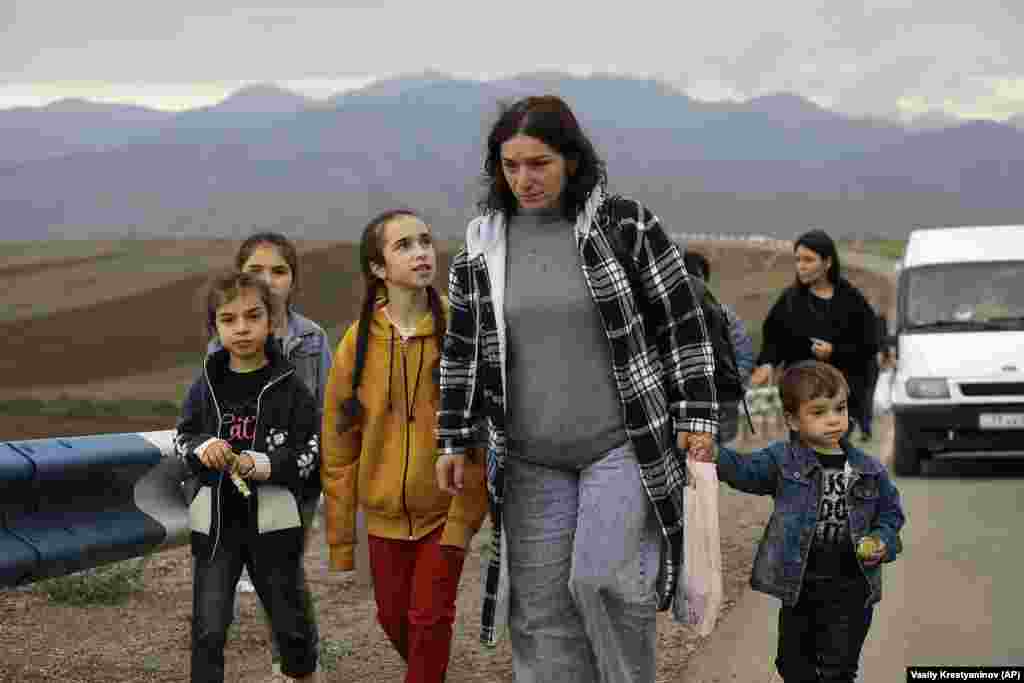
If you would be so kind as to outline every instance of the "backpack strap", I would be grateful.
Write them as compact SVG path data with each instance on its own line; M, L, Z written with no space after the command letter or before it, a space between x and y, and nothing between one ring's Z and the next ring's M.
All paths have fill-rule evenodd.
M606 201L610 214L605 232L613 253L624 269L635 296L642 290L633 252L635 247L635 240L632 248L628 243L628 238L616 217L627 210L623 205L628 201L619 196L611 196ZM714 295L703 280L691 276L690 283L697 304L703 306L720 306ZM756 434L746 397L740 399L752 434ZM735 361L735 352L731 343L731 333L728 329L725 336L729 346L728 351ZM643 207L639 202L635 202L638 222L642 220ZM724 322L727 326L730 322L725 318Z
M746 396L744 397L740 402L744 408L744 412L748 421L748 425L750 426L752 436L757 434L753 424Z

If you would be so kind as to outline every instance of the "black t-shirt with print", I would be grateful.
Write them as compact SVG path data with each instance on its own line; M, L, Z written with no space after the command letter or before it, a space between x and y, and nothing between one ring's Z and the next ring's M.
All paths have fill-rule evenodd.
M260 392L269 381L272 375L272 370L269 364L258 370L247 372L238 372L227 368L219 384L215 389L221 412L221 438L228 442L236 453L252 449L257 417L257 402ZM224 525L231 526L233 522L240 522L246 526L248 519L249 501L241 495L229 478L225 477L222 487L223 499L222 509Z
M822 492L815 531L809 556L805 577L811 579L860 576L860 572L849 527L846 490L847 482L845 453L824 453L817 450L816 454L823 469L822 478Z

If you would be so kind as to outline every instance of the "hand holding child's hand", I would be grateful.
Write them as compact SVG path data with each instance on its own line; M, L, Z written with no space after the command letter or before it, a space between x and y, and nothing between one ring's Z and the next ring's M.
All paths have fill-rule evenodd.
M202 464L211 469L219 471L225 470L233 460L233 456L231 446L224 440L218 439L207 446L199 457Z
M700 462L714 462L714 440L711 433L703 432L692 433L686 432L680 432L677 436L677 446L680 451L686 453L688 459Z

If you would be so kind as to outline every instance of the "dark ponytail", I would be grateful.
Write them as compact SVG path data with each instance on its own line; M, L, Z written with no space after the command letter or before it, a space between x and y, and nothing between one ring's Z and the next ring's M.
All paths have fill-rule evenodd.
M442 305L440 296L432 285L427 287L427 294L428 302L434 321L435 338L439 354L431 370L431 376L434 382L435 388L439 393L440 387L440 365L444 339L446 333L447 321Z
M369 328L374 312L378 285L376 280L371 280L367 284L357 329L356 354L352 382L352 395L342 402L338 430L340 434L347 431L363 417L363 408L357 397L357 391L361 382L369 341Z

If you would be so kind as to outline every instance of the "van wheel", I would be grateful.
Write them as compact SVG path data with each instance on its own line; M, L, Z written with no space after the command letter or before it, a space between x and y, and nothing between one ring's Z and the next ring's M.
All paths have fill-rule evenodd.
M921 450L917 448L909 437L906 429L898 417L894 416L894 438L893 469L896 474L902 476L919 476L921 472Z

